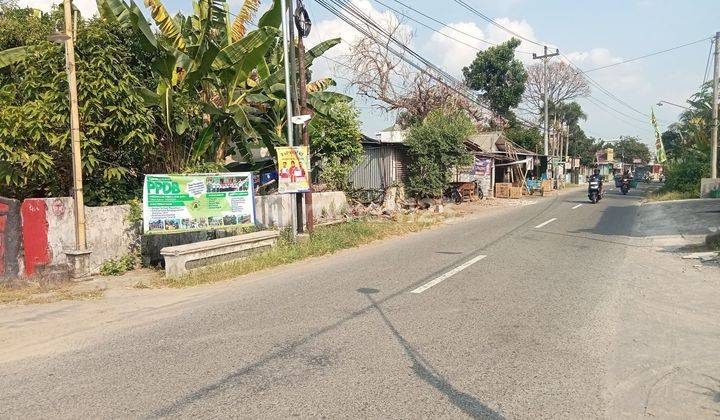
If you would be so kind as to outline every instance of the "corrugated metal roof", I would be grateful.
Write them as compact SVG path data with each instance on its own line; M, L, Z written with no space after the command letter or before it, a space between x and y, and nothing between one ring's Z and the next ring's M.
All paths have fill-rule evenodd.
M493 132L485 132L476 134L469 137L468 141L476 145L481 151L493 153L499 151L496 144L499 139L505 135L500 131L495 131Z

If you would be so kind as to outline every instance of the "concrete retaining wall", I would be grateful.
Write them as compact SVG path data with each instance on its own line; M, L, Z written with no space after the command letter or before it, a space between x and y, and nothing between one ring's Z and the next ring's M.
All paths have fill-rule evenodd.
M39 274L67 270L68 260L66 252L75 248L75 216L73 199L69 197L27 199L21 204L14 200L0 199L0 278ZM125 205L119 206L85 207L88 249L92 250L86 265L92 274L97 273L104 261L134 252L140 248L140 230L126 219L131 207ZM291 195L256 196L256 221L258 226L264 228L290 226ZM313 207L315 218L327 220L338 217L348 207L344 192L324 192L313 194ZM178 242L185 243L197 241L196 234ZM223 234L215 237L227 236Z
M68 262L66 251L75 249L75 216L73 200L68 197L40 199L27 199L22 204L22 238L25 270L24 274L28 276L43 273L48 273L55 268L65 271ZM130 206L108 206L106 207L86 207L87 246L93 251L90 255L88 265L92 273L97 272L104 261L124 255L132 251L138 240L140 234L126 219Z
M701 181L701 197L705 198L709 198L712 191L720 188L720 178L702 178Z
M18 277L23 265L21 255L21 227L20 202L16 200L0 197L0 282L11 280Z
M288 194L274 194L276 195L256 196L256 221L259 226L267 228L272 227L286 227L291 225L291 205L293 196ZM325 214L328 219L336 218L348 208L348 202L344 192L340 191L313 193L313 211L315 219L321 219Z

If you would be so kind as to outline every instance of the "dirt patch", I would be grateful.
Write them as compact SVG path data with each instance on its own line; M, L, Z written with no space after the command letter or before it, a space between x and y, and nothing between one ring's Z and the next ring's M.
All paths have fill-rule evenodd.
M101 288L83 289L76 289L77 284L69 281L54 282L30 282L4 286L0 286L0 304L22 304L45 303L55 302L63 300L84 300L95 299L103 296L105 289Z

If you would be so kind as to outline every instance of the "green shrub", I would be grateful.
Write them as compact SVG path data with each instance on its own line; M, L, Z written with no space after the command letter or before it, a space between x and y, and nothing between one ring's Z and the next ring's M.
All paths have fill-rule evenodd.
M106 260L102 265L100 269L100 274L104 276L118 276L123 274L128 271L133 270L136 266L136 259L134 255L130 254L126 254L126 255L113 259Z
M419 198L429 197L434 198L440 197L450 181L450 169L455 166L468 164L473 160L463 144L474 131L474 127L468 116L460 111L446 112L435 110L430 112L424 121L411 127L406 141L409 151L411 161L408 167L408 175L407 189L410 194Z
M670 192L682 192L692 194L699 196L700 190L700 182L702 177L709 177L710 173L709 163L699 159L684 158L675 160L666 165L665 170L665 175L666 179L663 187L663 191Z

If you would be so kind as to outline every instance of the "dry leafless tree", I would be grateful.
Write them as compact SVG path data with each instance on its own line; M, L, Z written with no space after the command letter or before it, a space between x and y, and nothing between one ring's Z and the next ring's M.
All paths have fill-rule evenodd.
M590 93L590 88L586 79L568 64L562 61L548 62L548 97L551 103L557 104L566 101L581 97L587 97ZM535 112L542 110L544 105L543 98L544 81L543 80L543 63L539 63L531 65L527 69L528 77L523 98L528 111Z
M463 92L464 86L455 86L437 81L442 79L430 69L418 70L404 61L395 53L408 54L388 39L377 36L372 38L364 36L350 43L349 53L343 57L345 70L349 70L350 84L356 89L358 94L373 101L373 107L384 112L393 112L398 114L397 122L405 127L413 121L424 118L432 109L447 109L451 108L467 110L470 115L478 121L484 118L480 108L457 92ZM410 45L413 36L403 28L401 21L385 23L386 31L405 45Z

